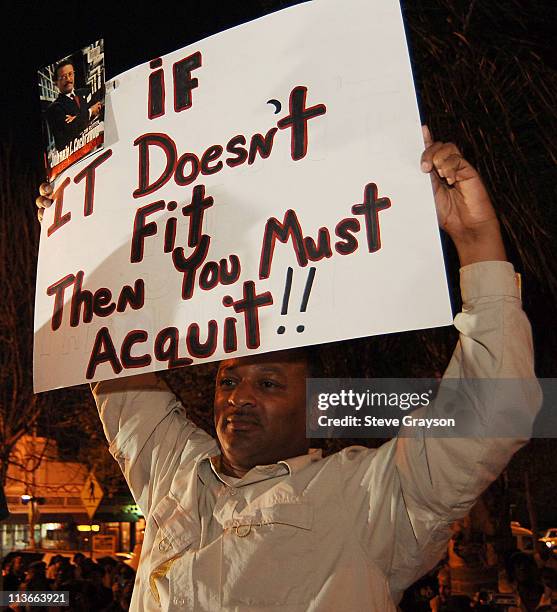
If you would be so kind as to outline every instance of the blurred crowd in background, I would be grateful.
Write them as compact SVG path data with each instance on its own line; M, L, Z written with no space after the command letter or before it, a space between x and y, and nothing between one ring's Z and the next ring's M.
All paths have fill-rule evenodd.
M450 567L444 563L439 564L432 572L422 578L406 591L399 607L401 612L457 612L474 610L488 612L544 612L557 610L557 560L554 554L534 555L515 550L508 556L503 567L497 568L497 587L472 592L457 579L453 578Z
M62 555L55 555L50 558L48 564L40 560L33 561L31 557L15 553L6 556L2 562L2 590L11 592L54 591L69 593L69 606L30 607L22 604L5 608L8 610L23 611L28 609L37 612L44 609L50 612L66 611L93 612L119 612L129 610L135 575L134 569L111 557L103 557L94 561L78 552L72 558Z
M470 610L520 612L557 610L557 559L552 553L542 557L517 551L510 555L504 567L499 568L498 586L496 590L484 590L463 595L463 586L451 573L450 567L443 562L407 590L399 606L400 612L458 612ZM6 609L17 611L29 610L38 611L120 612L129 610L136 572L128 565L109 556L100 558L95 561L78 552L72 557L55 554L47 562L32 560L32 556L15 552L6 556L2 562L2 590L14 592L48 591L69 592L69 606L28 607L23 604Z

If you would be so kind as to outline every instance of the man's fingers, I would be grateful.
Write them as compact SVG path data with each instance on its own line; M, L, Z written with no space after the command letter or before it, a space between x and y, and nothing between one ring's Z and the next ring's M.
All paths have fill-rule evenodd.
M52 198L53 188L51 184L45 182L41 184L39 188L39 192L41 195L36 198L37 214L39 222L42 222L43 217L44 213L44 209L50 207L52 203Z
M421 159L421 167L422 171L428 173L433 170L433 158L436 153L445 145L441 142L435 142L428 147L422 154Z
M457 156L462 159L462 155L456 145L452 143L442 143L442 146L435 151L432 157L433 164L438 171L445 165L445 161L454 156Z
M49 183L45 182L41 184L39 188L39 192L41 196L50 196L53 192L53 186Z
M439 175L445 178L449 185L453 185L458 179L458 172L465 167L465 162L460 153L453 153L446 157L438 161L434 159L435 166Z
M452 148L441 150L434 157L434 164L437 172L441 177L445 178L447 183L451 186L458 183L479 177L477 172L473 166L464 158L456 146L452 144Z
M426 172L430 172L434 169L442 178L448 178L449 175L454 178L459 165L463 160L462 156L457 146L453 143L435 142L422 154L421 165L422 171Z
M42 209L50 207L52 203L51 199L44 196L40 196L36 198L36 204L39 209Z
M433 140L431 133L427 125L422 125L422 131L424 142L426 149L432 145L434 141Z

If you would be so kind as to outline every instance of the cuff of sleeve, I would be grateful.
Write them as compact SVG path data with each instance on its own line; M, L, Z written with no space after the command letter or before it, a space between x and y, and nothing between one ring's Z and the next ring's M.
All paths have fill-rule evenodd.
M460 269L460 281L462 298L464 303L480 298L487 297L506 296L520 298L520 294L519 283L512 264L505 261L486 261L471 264Z

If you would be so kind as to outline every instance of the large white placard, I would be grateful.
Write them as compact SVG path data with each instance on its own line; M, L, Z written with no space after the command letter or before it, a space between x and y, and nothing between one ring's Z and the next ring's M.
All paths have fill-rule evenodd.
M221 33L135 68L114 79L106 89L105 150L71 168L56 180L56 199L43 220L36 294L34 375L36 391L235 356L362 336L450 324L452 318L429 178L421 173L418 163L423 146L400 9L396 0L312 1Z

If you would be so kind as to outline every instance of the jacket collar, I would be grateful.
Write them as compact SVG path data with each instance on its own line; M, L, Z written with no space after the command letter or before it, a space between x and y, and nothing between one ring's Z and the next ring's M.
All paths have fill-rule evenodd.
M239 487L244 486L272 478L294 474L300 471L312 463L322 459L322 449L310 449L307 454L279 461L275 464L256 466L250 470L241 478L234 480L234 486ZM221 453L202 459L198 465L198 475L203 484L208 486L215 483L215 479L227 486L231 486L230 477L223 476L220 472Z

